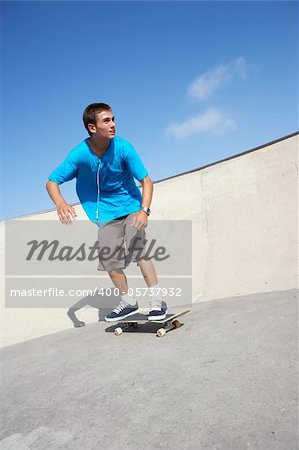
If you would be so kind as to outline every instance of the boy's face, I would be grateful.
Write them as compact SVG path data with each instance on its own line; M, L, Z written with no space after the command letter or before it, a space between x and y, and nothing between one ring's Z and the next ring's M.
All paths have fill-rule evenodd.
M99 113L97 113L96 118L96 125L89 125L90 129L90 130L94 136L97 136L104 139L111 139L115 137L116 129L113 113L110 109L109 111L103 111Z

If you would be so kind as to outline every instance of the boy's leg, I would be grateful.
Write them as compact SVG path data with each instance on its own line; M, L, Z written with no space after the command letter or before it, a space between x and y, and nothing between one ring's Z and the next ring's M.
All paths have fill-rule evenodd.
M98 233L99 249L99 263L98 270L104 271L108 273L114 285L119 291L121 298L119 305L106 315L105 320L109 322L115 321L133 314L138 310L138 306L136 300L128 295L128 287L126 277L122 269L125 267L124 230L124 219L115 219L99 229ZM103 250L108 248L108 254Z
M150 293L150 300L149 304L150 308L148 319L151 320L164 319L167 314L167 304L163 300L154 265L152 261L143 259L137 263L141 271L145 281L148 287L151 288Z
M154 265L153 265L152 261L143 259L143 260L138 261L138 266L139 266L145 281L148 287L153 287L157 285L158 281Z
M121 298L119 305L112 310L112 312L106 315L105 320L109 322L117 321L121 319L129 316L137 312L138 308L138 303L137 305L136 299L128 294L128 286L126 277L122 269L115 269L107 271L114 285L119 291Z
M120 294L120 295L124 295L128 293L128 286L126 276L122 269L116 269L108 271L108 273L115 287L119 290Z
M145 281L149 288L155 288L150 290L150 311L148 317L149 320L154 320L158 318L162 319L166 317L167 311L167 304L162 300L161 291L158 281L154 265L150 260L145 258L146 254L146 239L145 230L139 231L137 232L131 224L136 213L135 213L126 217L126 235L127 247L130 257L130 262L136 262L140 268Z

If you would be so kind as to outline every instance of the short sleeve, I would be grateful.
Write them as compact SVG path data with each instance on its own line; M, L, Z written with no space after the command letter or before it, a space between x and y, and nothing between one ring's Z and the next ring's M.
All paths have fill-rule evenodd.
M63 183L71 180L77 176L78 166L78 162L76 157L76 153L73 151L71 151L63 162L50 174L49 179L49 180L54 182L58 184L62 184Z
M126 141L125 150L125 158L126 164L128 168L134 177L135 178L140 182L148 175L148 173L139 156L133 146L127 142Z

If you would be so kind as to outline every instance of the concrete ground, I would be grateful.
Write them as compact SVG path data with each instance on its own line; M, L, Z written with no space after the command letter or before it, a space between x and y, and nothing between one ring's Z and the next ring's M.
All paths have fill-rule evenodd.
M184 326L167 334L165 338L158 338L152 333L133 331L117 337L111 332L105 332L107 324L100 322L24 342L1 350L2 388L1 413L2 421L0 449L24 450L81 449L175 449L240 450L244 449L277 450L298 450L297 430L298 384L297 362L298 324L296 290L265 294L253 295L195 304L191 313L183 317Z

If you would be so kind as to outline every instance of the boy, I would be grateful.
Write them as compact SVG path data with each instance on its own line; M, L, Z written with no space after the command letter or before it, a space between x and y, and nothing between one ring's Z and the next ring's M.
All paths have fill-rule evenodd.
M108 260L103 256L104 252L99 251L99 270L107 271L113 283L121 294L121 300L118 306L104 318L109 323L129 316L138 311L138 304L134 297L128 294L128 286L126 277L123 271L131 261L136 262L140 269L147 285L150 289L150 308L148 319L153 320L166 318L167 310L166 304L162 299L154 266L150 260L143 259L145 231L148 221L153 190L153 184L144 166L136 152L130 143L116 135L115 119L110 106L104 103L95 103L86 107L83 116L83 122L89 136L70 152L64 161L51 174L46 186L48 192L57 209L58 216L62 223L70 223L76 216L76 210L65 201L60 192L59 185L74 178L77 180L76 189L79 199L89 219L98 225L98 238L100 246L112 249L111 256ZM126 257L122 258L117 257L116 249L120 249L124 255L130 254L130 262ZM134 177L142 184L142 197L135 183Z

